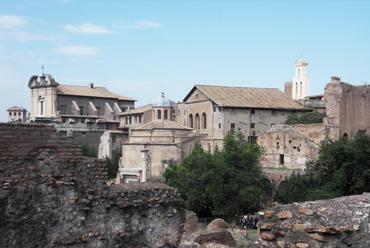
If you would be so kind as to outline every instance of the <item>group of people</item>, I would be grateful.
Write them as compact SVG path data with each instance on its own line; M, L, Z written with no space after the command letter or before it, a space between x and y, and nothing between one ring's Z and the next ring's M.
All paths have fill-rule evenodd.
M241 219L241 223L243 227L243 228L250 229L257 229L257 226L258 218L255 216L247 214L248 215L244 215Z

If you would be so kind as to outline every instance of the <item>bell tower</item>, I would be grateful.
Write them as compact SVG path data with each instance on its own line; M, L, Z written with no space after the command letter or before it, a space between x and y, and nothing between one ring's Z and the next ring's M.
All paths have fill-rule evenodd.
M295 69L295 75L293 79L292 86L292 99L297 100L301 100L305 98L305 97L309 95L309 80L307 72L307 66L309 65L304 59L300 59L296 62Z

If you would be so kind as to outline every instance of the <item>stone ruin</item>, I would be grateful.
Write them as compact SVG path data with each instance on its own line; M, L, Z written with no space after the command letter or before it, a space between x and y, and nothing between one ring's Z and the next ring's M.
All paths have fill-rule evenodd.
M365 193L361 195L346 196L327 200L323 200L308 202L295 203L287 205L281 205L269 210L264 211L264 214L258 225L259 229L259 234L262 241L262 246L267 247L276 247L317 248L321 247L330 248L343 248L341 247L363 248L370 247L370 193Z
M40 125L10 124L0 124L0 247L128 247L149 248L162 247L177 247L181 237L184 214L180 197L173 189L161 184L150 184L106 185L107 177L107 161L83 157L80 146L58 136L52 127Z

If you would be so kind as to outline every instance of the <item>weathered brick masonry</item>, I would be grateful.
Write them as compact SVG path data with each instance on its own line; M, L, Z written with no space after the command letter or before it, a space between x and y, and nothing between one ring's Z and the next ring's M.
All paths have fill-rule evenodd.
M182 231L183 214L182 203L177 193L172 189L164 185L156 184L106 185L107 173L105 160L81 157L81 147L62 138L58 138L53 128L39 125L0 124L0 247L158 247L177 247Z

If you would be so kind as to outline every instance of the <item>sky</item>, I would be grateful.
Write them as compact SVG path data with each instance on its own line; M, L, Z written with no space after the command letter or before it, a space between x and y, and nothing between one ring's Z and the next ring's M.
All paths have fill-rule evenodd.
M45 65L45 73L50 73L61 84L87 85L92 82L97 86L104 86L118 94L138 99L136 106L156 101L163 89L167 97L175 101L181 101L195 84L208 84L253 87L270 87L283 89L285 81L293 80L295 60L302 57L309 62L310 94L321 94L333 75L340 76L342 80L354 84L363 84L370 81L370 0L328 0L324 1L252 0L116 0L0 0L0 121L6 121L6 108L16 105L29 109L30 91L27 85L30 76L41 73L41 66Z

